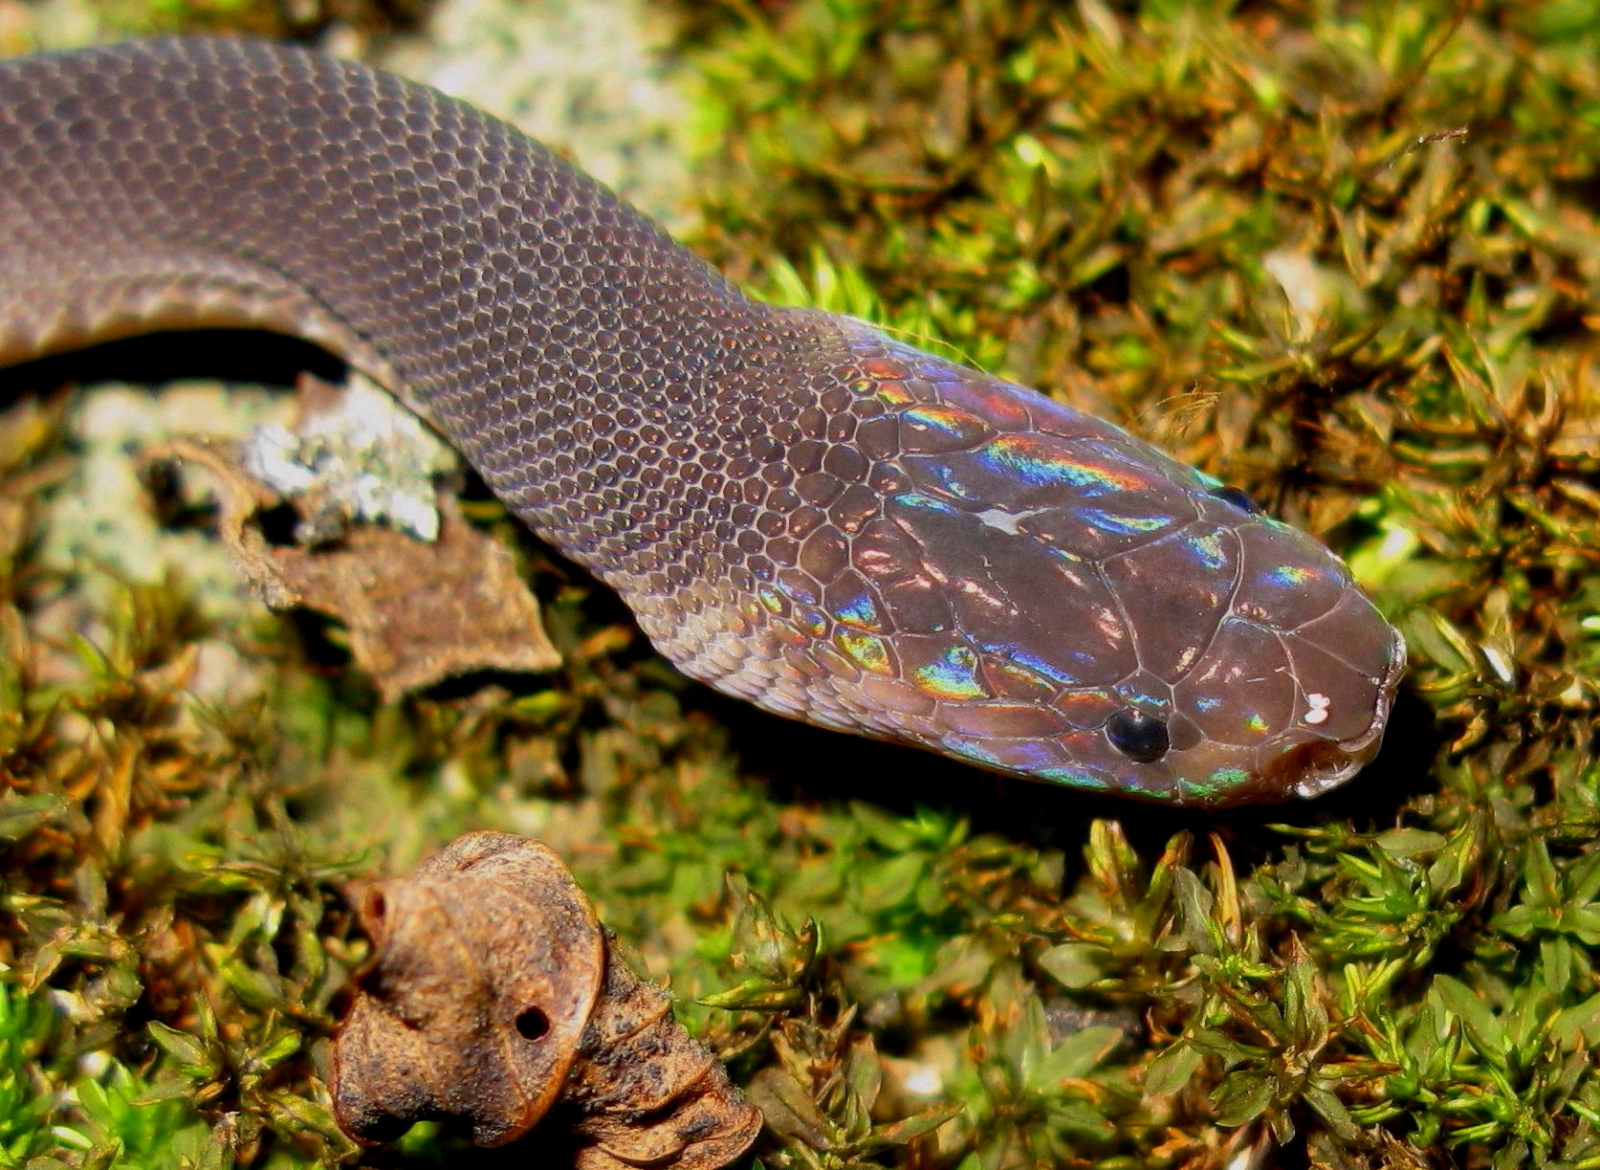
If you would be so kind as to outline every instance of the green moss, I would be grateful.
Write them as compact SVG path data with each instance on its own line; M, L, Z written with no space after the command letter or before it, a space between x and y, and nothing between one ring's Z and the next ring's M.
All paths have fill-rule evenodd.
M377 32L417 18L423 6L416 0L300 0L291 4L273 0L83 0L87 8L109 36L149 35L176 32L247 32L257 35L309 38L336 24Z
M71 473L57 407L12 406L0 428L0 851L11 987L0 1023L0 1149L15 1163L152 1166L161 1143L193 1165L308 1166L358 1157L329 1127L318 1063L346 971L361 956L340 891L356 875L405 866L468 826L528 831L562 850L610 925L682 998L680 1015L722 1051L769 1116L765 1166L1155 1167L1227 1164L1253 1146L1294 1165L1600 1165L1600 1091L1589 1055L1600 1039L1593 949L1600 940L1600 781L1594 728L1600 696L1600 471L1594 367L1600 252L1592 199L1600 158L1600 41L1593 3L1386 4L800 0L787 7L685 6L684 56L703 78L694 111L707 179L701 249L761 292L859 314L1129 424L1338 546L1408 636L1414 668L1384 759L1338 794L1310 805L1192 817L1001 782L904 753L785 729L705 696L647 653L614 600L555 571L541 586L566 667L551 679L440 692L385 709L321 638L285 622L219 629L176 581L154 586L39 561L45 501ZM194 654L226 638L259 688L194 700ZM400 1164L470 1163L447 1138L415 1133ZM476 519L519 541L494 507Z
M1585 920L1587 895L1553 875L1587 872L1594 821L1592 575L1596 544L1591 363L1596 233L1582 197L1597 155L1582 118L1594 95L1593 57L1545 35L1555 16L1525 9L1359 6L1348 19L1258 6L1239 20L1144 5L1132 19L1089 5L1061 24L1046 7L805 5L777 37L759 31L716 56L715 130L741 147L723 152L735 189L715 208L714 245L786 287L783 253L817 233L829 242L817 272L846 265L891 320L925 288L962 289L962 309L933 321L958 347L1006 337L1009 371L1156 432L1155 404L1186 425L1166 442L1333 537L1412 637L1415 692L1432 703L1447 744L1407 805L1372 797L1353 826L1286 826L1306 843L1290 850L1243 829L1254 870L1173 868L1171 902L1125 893L1103 920L1084 895L1127 884L1103 847L1090 842L1090 877L1058 926L1067 939L1037 957L1067 988L1141 1006L1171 1040L1143 1071L1144 1102L1102 1152L1151 1164L1217 1145L1195 1122L1295 1134L1318 1163L1366 1164L1397 1138L1424 1154L1500 1164L1581 1162L1590 1146L1585 942L1534 943L1532 886L1509 875L1538 857L1555 919ZM1012 1110L1015 1156L1041 1157L1038 1117ZM1048 1157L1094 1158L1082 1136L1050 1145ZM1297 289L1269 261L1293 255L1304 274ZM1174 1120L1190 1141L1147 1144ZM1034 165L1031 190L1007 169L1017 159ZM1103 1067L1094 1079L1112 1094L1119 1069ZM1097 256L1087 282L1070 265ZM1041 243L1040 208L1057 224ZM844 307L820 281L817 300Z

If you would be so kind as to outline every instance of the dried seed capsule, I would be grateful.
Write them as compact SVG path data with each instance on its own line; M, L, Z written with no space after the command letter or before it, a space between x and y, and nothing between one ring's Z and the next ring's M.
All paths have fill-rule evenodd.
M634 1167L716 1170L746 1150L760 1129L762 1116L732 1087L721 1064L672 1019L668 994L641 980L614 957L610 938L566 868L546 846L524 837L487 832L466 834L420 866L411 877L375 883L363 890L357 912L373 944L373 957L356 975L358 995L333 1044L332 1085L336 1118L348 1135L367 1144L392 1139L424 1117L465 1123L478 1145L502 1145L523 1135L558 1104L572 1121L579 1170L625 1170Z

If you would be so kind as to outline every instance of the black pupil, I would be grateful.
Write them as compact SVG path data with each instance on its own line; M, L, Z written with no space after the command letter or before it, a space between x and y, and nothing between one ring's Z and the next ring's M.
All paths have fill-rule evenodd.
M1139 762L1153 762L1163 757L1169 749L1169 738L1166 724L1160 719L1134 708L1127 708L1113 714L1105 725L1107 735L1112 745L1125 755Z
M1239 488L1231 486L1222 486L1212 490L1210 494L1215 498L1233 505L1250 514L1258 514L1262 511L1247 494Z

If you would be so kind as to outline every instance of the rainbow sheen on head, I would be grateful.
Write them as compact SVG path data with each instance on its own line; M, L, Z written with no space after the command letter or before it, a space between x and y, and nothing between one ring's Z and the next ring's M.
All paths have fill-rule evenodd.
M1026 778L1177 803L1222 804L1316 794L1348 778L1376 753L1405 656L1399 636L1357 588L1340 560L1311 538L1259 512L1246 498L1102 421L846 322L851 393L875 400L853 437L855 482L871 487L873 502L810 534L793 567L765 582L769 637L805 690L805 717L871 735L903 740ZM773 709L799 714L796 687L766 679L745 693Z

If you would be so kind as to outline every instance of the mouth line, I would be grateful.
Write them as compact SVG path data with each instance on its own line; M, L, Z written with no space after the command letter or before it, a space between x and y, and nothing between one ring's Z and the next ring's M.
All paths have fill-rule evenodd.
M1362 735L1338 744L1341 749L1354 752L1362 750L1383 734L1397 693L1398 685L1405 672L1407 664L1407 653L1405 643L1395 630L1394 648L1388 670L1379 684L1373 718L1368 728Z

